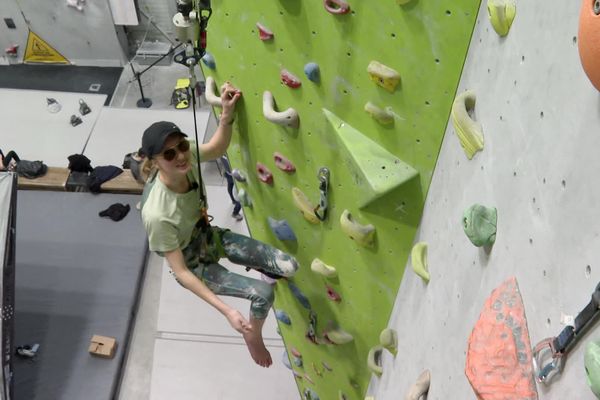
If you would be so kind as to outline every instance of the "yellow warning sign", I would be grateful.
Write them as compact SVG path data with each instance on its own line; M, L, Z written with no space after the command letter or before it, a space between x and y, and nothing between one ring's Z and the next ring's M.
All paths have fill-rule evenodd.
M26 50L24 56L24 63L43 63L66 64L71 64L68 60L56 50L36 34L30 30L29 31Z

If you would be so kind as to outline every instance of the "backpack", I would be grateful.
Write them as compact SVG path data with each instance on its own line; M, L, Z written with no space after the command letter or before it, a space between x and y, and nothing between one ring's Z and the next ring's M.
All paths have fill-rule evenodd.
M17 163L16 169L17 175L30 179L34 179L42 176L46 174L48 167L41 161L35 161L21 160Z

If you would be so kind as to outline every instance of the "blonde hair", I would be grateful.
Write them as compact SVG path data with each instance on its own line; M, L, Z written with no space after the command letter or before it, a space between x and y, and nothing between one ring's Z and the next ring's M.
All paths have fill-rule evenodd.
M141 175L144 180L144 181L148 181L149 178L153 176L158 169L158 168L154 161L148 157L144 157L144 158L141 165Z

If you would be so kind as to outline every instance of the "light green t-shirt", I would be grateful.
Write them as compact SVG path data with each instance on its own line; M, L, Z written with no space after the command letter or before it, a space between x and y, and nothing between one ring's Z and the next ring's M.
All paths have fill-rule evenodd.
M201 205L199 195L200 188L184 193L176 193L169 189L160 179L156 173L145 185L142 197L142 207L141 212L142 220L148 236L150 250L155 252L162 253L184 248L189 244L194 227L201 216ZM201 182L200 186L205 190L203 183L199 178L197 162L198 153L196 143L191 141L190 149L191 153L190 162L192 167L187 176L190 183Z

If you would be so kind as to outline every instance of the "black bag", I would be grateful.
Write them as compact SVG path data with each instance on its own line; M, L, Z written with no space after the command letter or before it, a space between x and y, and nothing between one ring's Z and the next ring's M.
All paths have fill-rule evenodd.
M131 172L135 180L139 183L144 184L144 180L141 174L141 167L142 161L138 161L135 157L140 158L137 153L129 153L125 155L124 160L122 165L123 169L130 169Z
M34 161L22 160L17 163L16 171L18 175L29 179L34 179L42 176L46 174L48 167L41 161Z

